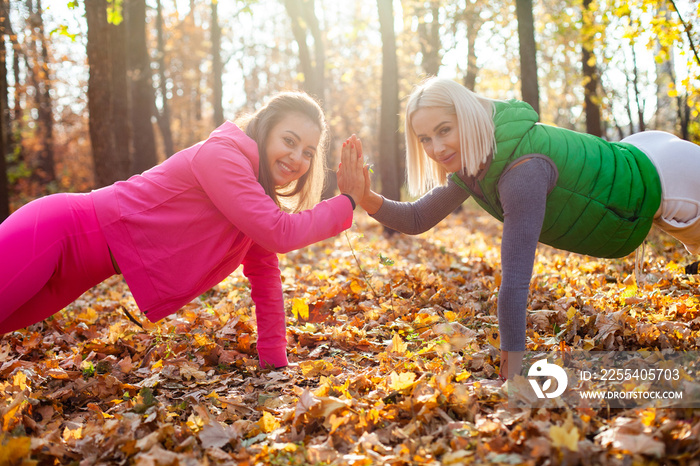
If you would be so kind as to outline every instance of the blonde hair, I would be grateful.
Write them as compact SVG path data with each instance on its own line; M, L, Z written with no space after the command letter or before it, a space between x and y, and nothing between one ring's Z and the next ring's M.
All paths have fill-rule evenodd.
M304 92L283 92L274 96L261 108L252 115L242 117L237 120L237 124L258 144L260 161L259 166L259 181L267 193L282 209L292 212L297 212L312 207L320 201L325 181L326 155L329 137L329 132L323 111L317 101ZM321 136L316 152L312 158L309 169L302 177L283 186L275 186L269 170L266 145L269 133L276 125L290 113L297 113L307 117L316 124L321 132Z
M457 116L462 166L467 174L473 176L477 174L482 164L486 162L495 148L495 129L493 121L493 101L478 95L454 81L443 78L433 77L426 80L414 89L407 102L405 124L407 172L408 190L413 195L420 195L439 185L446 184L448 172L436 162L428 157L412 126L412 116L419 109L429 107L443 108L447 112Z

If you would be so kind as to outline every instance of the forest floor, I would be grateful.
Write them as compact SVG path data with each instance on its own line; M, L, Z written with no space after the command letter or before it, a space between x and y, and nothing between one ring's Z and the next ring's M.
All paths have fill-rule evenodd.
M255 350L256 332L248 283L239 271L176 314L153 324L141 316L123 280L113 277L49 320L0 337L0 465L55 464L199 465L204 464L342 465L503 464L700 464L700 411L685 407L644 406L624 409L561 403L554 408L514 408L497 378L499 364L496 304L500 273L500 224L469 204L425 235L385 237L381 227L361 212L349 233L280 257L288 315L288 353L292 365L282 370L259 369ZM629 351L648 350L697 351L700 343L699 276L683 274L680 265L692 260L676 242L656 232L647 243L644 285L634 282L634 255L618 260L600 260L539 246L532 283L528 327L528 350L539 351L572 349ZM139 320L143 329L126 319L122 306Z

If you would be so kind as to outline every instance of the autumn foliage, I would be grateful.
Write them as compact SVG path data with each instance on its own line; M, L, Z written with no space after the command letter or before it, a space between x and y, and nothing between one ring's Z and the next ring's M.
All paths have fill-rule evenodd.
M282 370L259 369L256 361L254 312L247 282L239 272L176 314L153 325L141 317L124 283L118 277L108 280L52 319L0 338L0 464L124 464L147 465L211 464L411 465L428 464L696 464L700 458L700 419L696 411L680 409L593 410L570 406L555 409L509 410L503 388L496 380L499 364L496 306L500 276L500 224L469 205L430 232L416 237L383 236L381 227L361 214L348 233L280 258L288 312L288 353L293 365ZM620 260L597 260L540 246L532 282L528 326L528 349L568 347L602 350L664 349L697 350L700 326L697 277L682 274L678 264L687 261L680 246L667 237L653 234L647 246L644 284L634 282L633 256ZM128 320L122 308L136 316L143 329Z

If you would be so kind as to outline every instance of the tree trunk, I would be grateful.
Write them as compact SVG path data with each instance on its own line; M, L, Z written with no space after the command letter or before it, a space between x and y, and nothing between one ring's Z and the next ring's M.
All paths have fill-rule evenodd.
M29 0L27 6L31 16L30 22L32 36L30 40L30 47L32 58L32 65L31 70L32 80L35 90L35 95L38 113L37 124L38 134L40 141L40 147L37 153L37 157L32 176L38 182L45 183L55 180L55 170L53 140L53 116L50 92L51 88L51 82L49 74L47 41L45 35L43 19L43 12L41 0L37 0L35 5Z
M686 91L681 97L680 92L677 98L678 114L681 138L685 140L690 140L690 132L691 112L691 108L688 103L688 95Z
M166 67L165 62L165 43L162 8L162 4L161 0L157 0L157 10L156 23L158 51L158 83L161 106L160 111L156 111L157 120L163 141L166 157L168 157L174 153L174 147L171 126L171 118L168 93L167 90L167 79L165 71Z
M419 11L418 26L422 56L422 65L423 69L428 76L434 76L438 73L441 63L440 51L441 49L441 43L439 31L440 27L439 18L439 2L432 1L428 7L423 8ZM427 22L428 12L430 13L431 21Z
M676 80L674 70L675 66L673 53L657 53L657 57L663 57L662 61L655 60L656 76L656 88L657 105L654 120L654 129L674 133L678 130L677 123L681 123L678 118L681 115L680 108L676 108L676 104L680 102L669 95L670 88L674 85ZM666 20L672 22L672 12L669 8L658 12L659 15L664 15ZM663 47L660 41L656 41L655 48L657 52L662 52ZM640 132L645 130L640 124Z
M599 86L599 79L597 71L595 56L593 52L593 36L584 34L582 38L582 64L584 87L584 108L586 116L586 132L596 136L602 136L601 112L599 103L600 99L598 92ZM588 30L593 24L593 16L594 12L591 8L592 0L583 0L583 28Z
M400 175L403 171L400 163L398 133L399 98L398 93L398 65L396 51L396 42L392 4L392 0L377 0L382 41L382 72L381 95L381 108L379 134L379 167L381 182L381 193L389 199L400 200Z
M520 54L521 76L521 90L523 100L531 105L535 111L539 112L539 90L537 73L536 44L534 34L534 22L532 0L516 0L516 13L518 21L519 50Z
M155 138L151 119L154 106L154 93L151 78L150 56L147 49L146 24L146 5L145 0L128 0L125 5L125 15L128 34L128 57L130 85L130 113L132 141L133 165L133 173L140 173L156 165L157 161Z
M480 29L483 22L478 14L474 15L470 15L466 18L467 34L468 47L467 54L467 70L463 82L464 86L473 91L475 90L476 79L478 70L476 62L476 49L475 44L479 29Z
M219 24L218 11L218 0L213 0L211 4L212 17L211 19L212 65L214 121L216 128L224 122L223 103L223 86L222 82L223 70L223 65L221 55L221 29Z
M126 165L125 174L119 179L124 179L133 174L132 138L129 107L129 87L127 53L127 29L126 20L118 24L108 24L108 30L110 34L111 78L112 126L114 132L115 150L115 157L123 158Z
M315 4L313 0L285 0L285 6L291 21L292 32L299 49L300 66L304 77L303 88L307 93L323 101L325 88L324 76L325 66L325 52L323 39L314 10ZM310 32L314 41L314 51L313 55L307 41L307 36Z
M0 223L9 216L10 212L9 193L9 186L7 174L6 154L9 152L10 145L8 135L9 105L7 75L5 37L9 32L9 5L8 0L0 0L0 110Z
M639 87L639 70L637 65L636 54L633 46L632 48L633 66L633 91L635 99L635 103L637 110L638 125L638 129L641 133L646 130L644 115L644 103L641 99Z
M114 91L113 82L117 73L113 70L118 61L114 55L113 41L115 37L112 31L113 26L108 23L106 14L107 0L85 0L85 7L88 29L87 54L90 72L88 86L89 129L92 147L95 172L95 182L98 187L106 186L127 177L129 173L130 163L128 150L123 150L123 143L117 144L116 138L123 133L123 129L119 131L113 130L120 116L126 122L126 112L117 114L113 101ZM124 101L125 91L119 100Z

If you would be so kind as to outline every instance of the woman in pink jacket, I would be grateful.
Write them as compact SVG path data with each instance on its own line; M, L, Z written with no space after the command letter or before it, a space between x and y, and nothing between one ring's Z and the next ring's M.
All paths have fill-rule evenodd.
M122 273L140 309L153 322L173 313L221 281L242 264L256 307L258 335L257 347L261 365L287 366L285 315L277 253L284 253L336 235L351 226L355 202L361 198L364 189L363 162L354 149L354 136L343 146L341 166L337 174L341 195L317 204L322 186L327 129L322 111L315 101L303 93L281 93L243 123L245 131L228 121L214 131L206 140L177 153L151 170L87 194L57 194L38 199L17 210L0 227L0 334L19 329L47 318L79 297L85 291L116 273Z

